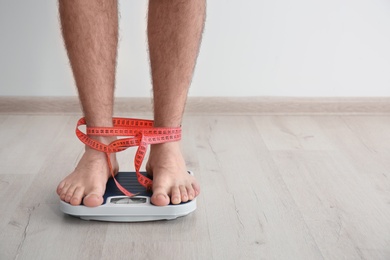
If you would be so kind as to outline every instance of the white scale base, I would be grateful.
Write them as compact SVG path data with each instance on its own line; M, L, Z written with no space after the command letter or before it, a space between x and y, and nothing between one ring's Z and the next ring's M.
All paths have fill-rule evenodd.
M187 215L196 210L196 199L188 202L177 205L158 206L154 206L150 201L151 192L146 191L138 182L134 172L120 172L116 177L117 181L128 190L134 193L138 193L140 194L131 198L123 195L117 188L113 180L111 178L107 184L106 193L104 197L105 201L102 205L94 208L88 207L82 205L78 206L73 206L63 201L60 202L60 210L66 214L86 220L91 220L115 222L137 222L163 220L170 220Z

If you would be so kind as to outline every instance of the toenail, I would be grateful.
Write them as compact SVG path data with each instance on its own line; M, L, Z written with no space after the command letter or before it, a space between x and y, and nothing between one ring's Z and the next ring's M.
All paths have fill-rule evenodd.
M100 198L95 194L87 194L89 195L85 196L85 198L90 198L91 196L95 196L95 198Z
M167 197L163 194L160 194L156 196L156 199L161 199L165 200L166 198Z
M75 205L79 204L80 199L78 198L72 198L70 201L71 204L75 204Z

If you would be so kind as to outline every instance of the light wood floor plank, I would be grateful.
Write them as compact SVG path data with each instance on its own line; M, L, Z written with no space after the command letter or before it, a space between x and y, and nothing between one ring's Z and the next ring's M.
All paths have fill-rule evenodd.
M83 146L73 134L78 115L12 115L2 114L0 118L0 158L2 167L0 173L0 259L390 259L390 169L389 116L285 116L281 115L257 116L242 116L220 115L206 116L186 115L183 125L183 151L189 169L193 170L201 185L202 192L197 201L198 209L192 215L172 221L145 223L112 223L90 222L63 215L59 210L59 203L55 189L60 180L74 169L83 151ZM118 155L122 170L133 170L134 149Z
M34 177L33 175L28 175L0 174L0 228L2 231L8 222L12 226L19 226L19 223L10 221L15 211L18 207L27 189L29 188ZM1 245L7 242L6 241L2 241Z
M350 238L350 217L358 218L351 213L351 208L356 201L355 192L350 193L350 189L343 189L348 184L349 180L342 176L343 171L343 167L337 164L338 156L333 156L327 152L318 152L308 151L297 152L282 151L278 152L273 152L273 157L277 165L290 192L322 253L325 259L338 259L347 254L352 259L359 259L359 255L355 247L355 243Z
M61 136L62 128L69 119L69 117L63 116L11 116L3 122L4 127L0 128L0 136L2 136L0 143L0 157L2 161L2 168L1 173L10 173L3 170L7 169L13 172L13 174L33 174L37 173L45 160L47 159L48 151L54 147L56 147L56 152L61 153L61 150L55 144Z
M352 236L358 248L374 249L382 251L390 248L390 203L390 181L386 174L390 171L390 167L382 163L382 159L387 153L372 149L372 144L359 133L362 129L363 125L361 125L359 131L354 130L350 128L346 129L337 129L329 127L328 134L333 137L333 142L338 145L340 152L344 155L344 159L337 162L346 169L340 173L349 180L342 187L349 186L344 190L351 193L355 200L349 201L352 215L350 221L354 226L353 232L357 232ZM387 134L379 128L372 128L366 123L366 130L370 129L373 135L383 139L383 142L389 144L387 140ZM340 120L330 118L321 121L324 126L331 125L341 124ZM359 118L363 124L371 119L366 117ZM382 118L387 123L390 117Z
M202 124L204 117L198 117L197 132L200 138L199 143L203 145L198 153L200 163L204 165L201 169L203 185L203 195L211 207L207 207L207 217L209 226L214 259L234 259L281 258L289 256L293 258L321 259L322 257L313 239L282 180L273 161L270 157L268 150L260 137L254 124L250 117L226 117L210 118L206 125Z
M253 117L259 130L259 134L261 135L269 150L314 150L312 151L321 150L334 150L335 148L324 133L324 130L309 116L279 116L271 116Z

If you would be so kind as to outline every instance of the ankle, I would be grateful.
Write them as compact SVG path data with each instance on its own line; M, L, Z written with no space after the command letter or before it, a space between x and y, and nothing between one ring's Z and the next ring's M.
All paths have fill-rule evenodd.
M115 136L102 136L88 135L90 138L94 140L107 145L116 140L117 140L117 137Z
M154 122L154 126L157 127L162 127L177 128L182 126L182 122L181 118L176 118L174 117L170 119L160 119L161 116L155 116Z
M181 146L181 145L180 141L171 141L173 142L168 142L156 144L152 144L151 147L151 151L154 150L167 149L171 149L180 148Z

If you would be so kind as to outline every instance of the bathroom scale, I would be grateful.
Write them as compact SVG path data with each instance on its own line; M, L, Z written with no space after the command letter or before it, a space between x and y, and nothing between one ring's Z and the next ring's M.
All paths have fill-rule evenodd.
M104 195L104 201L102 205L97 207L87 207L82 205L74 206L64 201L60 201L60 210L66 214L80 218L84 220L90 220L116 222L141 222L146 221L169 220L188 215L196 209L196 199L176 205L170 204L166 206L156 206L151 203L150 199L152 195L152 192L145 189L138 181L135 172L119 172L115 178L123 187L137 195L132 197L125 196L117 187L113 179L111 178L107 181L106 192ZM141 174L146 175L146 173Z

